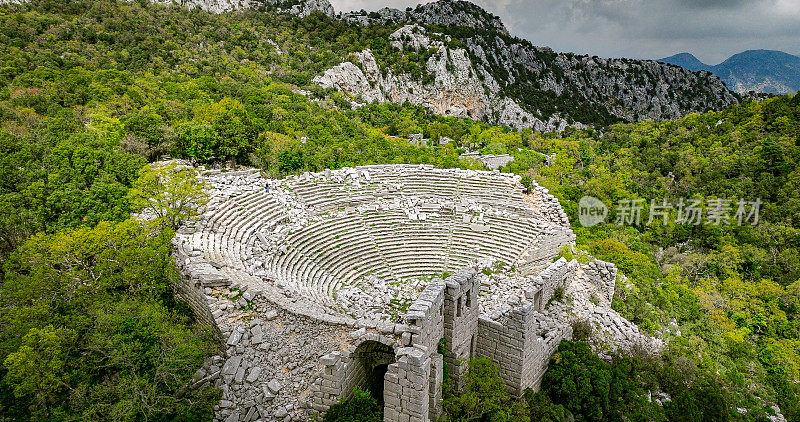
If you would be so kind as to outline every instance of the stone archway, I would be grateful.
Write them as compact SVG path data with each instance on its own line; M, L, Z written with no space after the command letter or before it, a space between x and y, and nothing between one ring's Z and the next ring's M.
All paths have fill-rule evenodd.
M352 355L355 363L360 369L359 373L363 374L357 385L370 392L375 399L382 405L384 404L384 379L389 365L395 362L396 358L394 348L380 342L371 340L368 340L361 343L355 350Z

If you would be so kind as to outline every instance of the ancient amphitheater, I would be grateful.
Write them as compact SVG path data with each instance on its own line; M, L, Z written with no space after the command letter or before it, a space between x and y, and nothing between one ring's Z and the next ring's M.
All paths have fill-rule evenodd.
M358 387L371 391L382 403L386 421L434 421L438 418L445 365L448 381L457 391L462 385L470 356L488 356L496 362L509 391L516 394L538 387L550 355L561 339L572 335L571 322L581 318L594 324L598 338L615 347L660 347L659 341L648 337L610 308L618 271L612 264L596 261L585 263L556 259L563 245L575 242L566 217L557 200L541 187L525 195L518 176L493 172L434 168L422 165L382 165L309 173L280 180L265 179L255 170L229 172L203 171L211 199L201 218L182 227L174 239L175 255L184 275L178 291L202 319L215 328L225 351L197 372L194 385L215 384L224 392L215 415L216 420L236 422L260 420L307 421Z

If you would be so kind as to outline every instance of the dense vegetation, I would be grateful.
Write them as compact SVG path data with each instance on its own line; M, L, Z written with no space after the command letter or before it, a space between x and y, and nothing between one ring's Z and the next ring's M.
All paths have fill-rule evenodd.
M739 399L755 396L768 400L777 400L789 420L800 419L800 381L800 274L798 194L800 147L800 97L792 96L745 104L721 112L692 115L675 122L647 123L611 127L604 136L579 135L551 143L558 155L554 165L540 170L541 181L554 190L574 219L577 199L585 193L602 199L610 206L622 198L667 199L675 201L680 198L760 198L764 203L759 224L738 226L734 219L729 225L695 225L657 224L633 228L611 225L577 229L579 246L599 258L614 262L630 277L631 285L617 285L615 308L650 333L665 333L673 317L682 334L671 338L666 354L690 362L686 371L712 376L729 391L735 391Z
M448 398L444 401L444 419L451 422L484 421L502 422L628 421L660 421L664 422L745 420L752 421L765 421L767 416L775 414L771 410L739 414L731 411L729 394L710 376L696 378L683 372L685 363L651 356L617 355L608 363L593 353L591 344L564 340L551 358L540 392L526 390L522 400L515 400L506 392L504 383L493 363L485 358L477 358L470 362L470 370L465 390L461 395ZM674 399L659 404L656 400L663 400L648 394L660 388L661 395L668 394Z
M175 271L168 255L171 229L190 213L164 213L159 224L143 224L131 218L143 198L165 188L146 164L166 154L216 166L235 164L259 166L272 176L360 164L406 162L452 167L475 166L457 159L460 148L515 155L516 160L507 168L551 189L576 223L577 200L586 193L611 205L622 199L743 198L764 200L759 226L602 225L587 229L575 225L579 248L618 265L631 282L618 284L614 307L649 333L670 338L663 356L622 356L611 362L599 361L583 343L564 343L558 351L541 393L528 395L525 410L486 394L500 392L489 363L477 362L466 395L449 398L446 407L455 419L473 417L487 400L504 416L526 413L531 420L560 420L570 414L577 420L615 420L626 414L632 419L675 420L675 408L696 409L697 420L757 419L775 401L789 420L800 421L800 235L800 146L800 96L782 97L664 123L646 122L546 135L426 114L420 107L375 104L352 111L346 97L309 86L312 76L343 59L340 54L368 46L393 58L383 43L389 27L352 27L318 15L300 19L273 13L250 12L218 15L139 2L34 0L30 5L0 6L0 259L3 264L0 297L0 416L14 419L49 420L198 420L211 414L218 392L188 387L193 373L214 349L213 341L170 290ZM455 143L420 149L401 138L412 133L455 139ZM661 391L676 403L656 406L643 398ZM575 368L590 368L598 383L574 380ZM414 58L399 64L413 68Z

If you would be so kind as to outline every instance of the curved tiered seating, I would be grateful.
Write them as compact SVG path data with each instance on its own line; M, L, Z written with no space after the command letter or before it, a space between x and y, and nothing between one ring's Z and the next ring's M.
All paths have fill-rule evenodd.
M205 229L191 236L193 241L210 261L252 274L258 270L276 285L331 309L337 309L336 293L346 287L358 286L375 276L388 282L400 282L455 271L479 259L489 259L513 265L525 250L547 235L545 228L553 223L543 222L532 205L525 201L520 184L512 178L485 172L435 169L429 166L372 166L294 177L283 180L278 188L267 191L260 189L231 198L206 215Z

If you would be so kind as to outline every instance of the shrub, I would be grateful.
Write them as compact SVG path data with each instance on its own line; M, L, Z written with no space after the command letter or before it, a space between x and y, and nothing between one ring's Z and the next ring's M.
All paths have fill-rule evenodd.
M524 396L525 401L528 407L530 420L542 422L565 422L574 420L572 414L561 405L553 403L551 399L544 393L540 391L535 393L530 389L526 389Z
M593 333L593 328L591 322L586 319L577 319L572 322L573 338L576 341L584 341L588 340L592 337Z
M356 387L353 392L353 397L349 399L343 399L338 403L330 407L323 418L323 422L379 422L383 421L383 411L376 399L371 396L369 392L360 389Z
M524 405L517 401L512 400L505 387L505 383L501 377L497 368L490 358L479 357L470 361L464 392L460 395L447 397L443 402L443 408L449 421L456 422L464 422L476 420L527 422L528 418Z
M587 343L579 342L563 341L550 359L548 370L543 377L542 388L555 404L560 404L575 415L576 421L602 420L609 406L609 388L611 380L611 373L607 364L598 358Z

